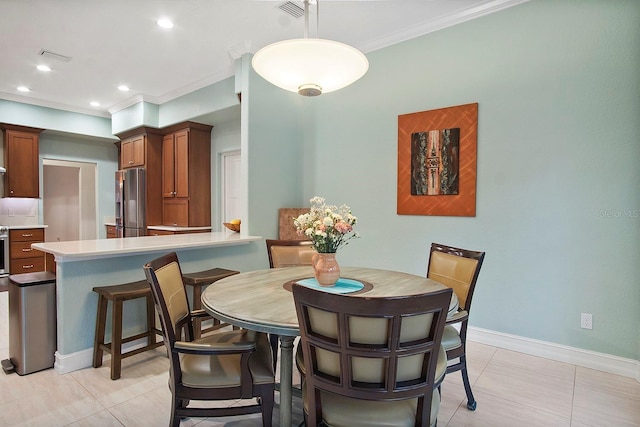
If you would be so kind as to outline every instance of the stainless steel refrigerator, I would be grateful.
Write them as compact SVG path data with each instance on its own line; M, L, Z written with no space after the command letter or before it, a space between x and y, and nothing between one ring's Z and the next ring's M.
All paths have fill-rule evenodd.
M145 187L145 172L144 168L133 168L129 169L121 170L116 171L116 193L115 197L116 209L116 231L117 237L137 237L146 236L146 228Z

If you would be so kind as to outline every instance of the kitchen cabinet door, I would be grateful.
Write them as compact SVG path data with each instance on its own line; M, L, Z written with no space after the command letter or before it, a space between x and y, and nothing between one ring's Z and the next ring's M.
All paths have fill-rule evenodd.
M163 150L162 148L163 164L162 185L164 198L185 198L189 197L189 132L186 130L167 135L163 139Z
M189 225L189 204L188 200L182 199L176 199L172 200L165 200L163 204L163 219L165 225L185 227Z
M134 167L145 167L145 135L141 135L134 137L122 141L121 148L121 168L124 169Z
M116 227L112 225L107 225L106 228L106 238L117 238Z
M3 128L4 132L5 168L6 168L5 185L5 197L39 198L39 134L34 132Z

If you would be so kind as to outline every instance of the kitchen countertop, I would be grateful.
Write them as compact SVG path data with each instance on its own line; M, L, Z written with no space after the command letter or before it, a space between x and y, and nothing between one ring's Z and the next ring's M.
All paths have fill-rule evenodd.
M94 259L109 258L156 252L216 247L221 246L230 246L248 244L253 241L259 240L263 237L242 235L238 233L218 232L205 233L182 234L159 236L132 237L115 239L105 239L56 242L34 243L30 247L55 255L55 262L65 262L82 261Z
M43 228L47 228L48 226L49 225L37 224L35 225L10 225L6 227L11 230L24 229Z

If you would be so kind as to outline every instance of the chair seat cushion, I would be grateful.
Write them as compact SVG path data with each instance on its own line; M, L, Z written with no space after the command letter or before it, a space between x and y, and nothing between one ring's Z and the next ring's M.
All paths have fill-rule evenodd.
M180 359L182 374L182 381L185 386L197 388L226 387L240 385L240 355L205 355L181 354ZM274 383L274 377L270 345L266 334L245 330L235 330L206 336L194 341L206 343L226 343L256 341L256 351L250 356L249 367L255 384Z
M442 346L448 351L461 346L462 345L460 336L458 332L454 327L450 325L446 325L444 329L442 340Z
M322 392L321 397L323 412L323 420L328 426L336 427L414 427L415 422L417 399L384 402L353 399ZM432 393L430 426L435 425L440 403L440 395L437 388ZM304 411L308 413L307 401L304 397L306 391L303 387Z

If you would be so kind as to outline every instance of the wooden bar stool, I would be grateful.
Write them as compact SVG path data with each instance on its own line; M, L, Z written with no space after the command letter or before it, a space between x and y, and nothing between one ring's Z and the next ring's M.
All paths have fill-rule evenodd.
M183 285L192 287L193 305L192 310L198 310L202 309L201 298L202 288L226 277L228 277L239 273L239 271L231 270L220 268L212 268L214 269L191 273L183 273ZM199 338L202 334L228 325L224 324L221 324L218 319L213 319L213 326L206 328L203 331L201 325L203 318L199 318L197 319L193 319L194 339Z
M156 343L156 334L163 334L155 326L156 314L151 289L147 280L124 284L98 287L94 287L93 291L99 294L94 343L93 360L93 368L102 366L103 352L111 353L111 379L115 380L121 377L121 365L122 359L163 345L162 341ZM122 338L123 302L139 298L146 298L147 331L127 338ZM122 344L141 338L147 338L147 345L141 348L122 353ZM108 301L112 301L112 314L111 343L105 343L105 335Z

